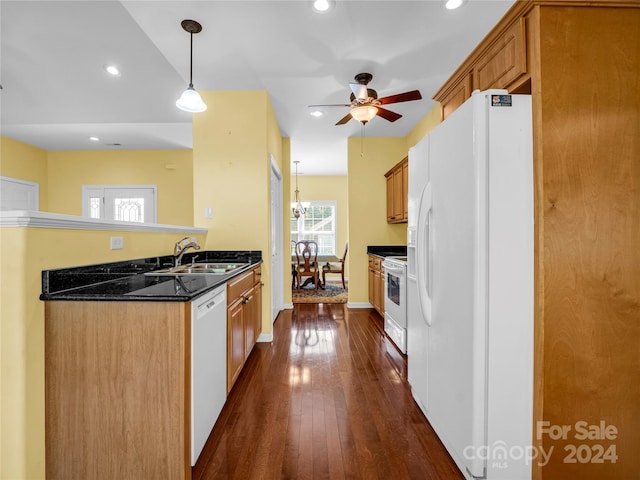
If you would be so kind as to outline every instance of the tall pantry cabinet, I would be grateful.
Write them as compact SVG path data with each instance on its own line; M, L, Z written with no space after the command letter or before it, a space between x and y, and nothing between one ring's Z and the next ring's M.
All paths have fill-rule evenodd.
M464 62L434 97L442 104L444 118L456 109L475 89L506 88L512 93L531 93L533 105L535 236L535 275L534 446L553 452L547 465L532 461L534 478L549 480L574 478L619 480L637 477L639 468L640 430L640 1L624 1L526 0L517 2ZM551 435L551 427L565 428L566 435Z

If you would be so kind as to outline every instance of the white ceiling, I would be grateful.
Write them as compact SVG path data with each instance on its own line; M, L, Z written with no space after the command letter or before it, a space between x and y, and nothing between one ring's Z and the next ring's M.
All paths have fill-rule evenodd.
M300 175L346 175L347 138L351 136L380 137L406 136L435 104L430 98L509 8L514 0L469 0L455 12L444 9L442 0L384 1L336 0L335 9L323 14L314 13L308 0L268 1L4 1L0 2L1 39L0 52L0 106L2 135L49 150L140 149L191 148L191 115L175 108L175 101L189 81L189 36L179 24L188 17L201 23L204 31L194 36L194 87L199 90L265 90L269 93L283 137L291 137L291 161L299 160ZM424 100L391 105L387 108L404 116L393 124L377 116L363 128L354 120L343 126L333 125L349 111L346 107L327 107L323 118L310 117L308 104L349 103L349 84L360 71L374 74L369 87L377 90L380 97L420 89ZM110 77L102 67L112 62L121 69L120 77ZM99 143L88 140L91 134L100 138Z

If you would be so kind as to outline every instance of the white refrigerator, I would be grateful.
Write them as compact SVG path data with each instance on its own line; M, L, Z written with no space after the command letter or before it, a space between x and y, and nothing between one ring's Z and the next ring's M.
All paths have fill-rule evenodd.
M409 152L408 287L408 378L414 398L466 478L507 479L531 479L532 446L533 347L533 189L531 96L509 95L503 89L484 92L477 92Z

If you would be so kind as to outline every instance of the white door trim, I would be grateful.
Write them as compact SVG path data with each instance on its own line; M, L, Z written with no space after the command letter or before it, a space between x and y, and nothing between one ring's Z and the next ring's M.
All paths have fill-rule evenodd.
M271 190L270 194L271 200L271 267L272 273L271 277L272 307L272 322L274 322L278 314L284 307L284 285L283 270L284 266L283 253L283 220L282 203L283 199L282 184L282 175L275 161L274 155L270 154L271 172L270 186Z

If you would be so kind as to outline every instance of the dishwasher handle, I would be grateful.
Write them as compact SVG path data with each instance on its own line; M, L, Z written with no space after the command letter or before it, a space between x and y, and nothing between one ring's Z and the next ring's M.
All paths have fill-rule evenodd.
M225 286L214 291L205 298L202 302L198 304L196 308L197 312L197 318L200 318L207 314L210 311L219 306L226 306L226 291Z

